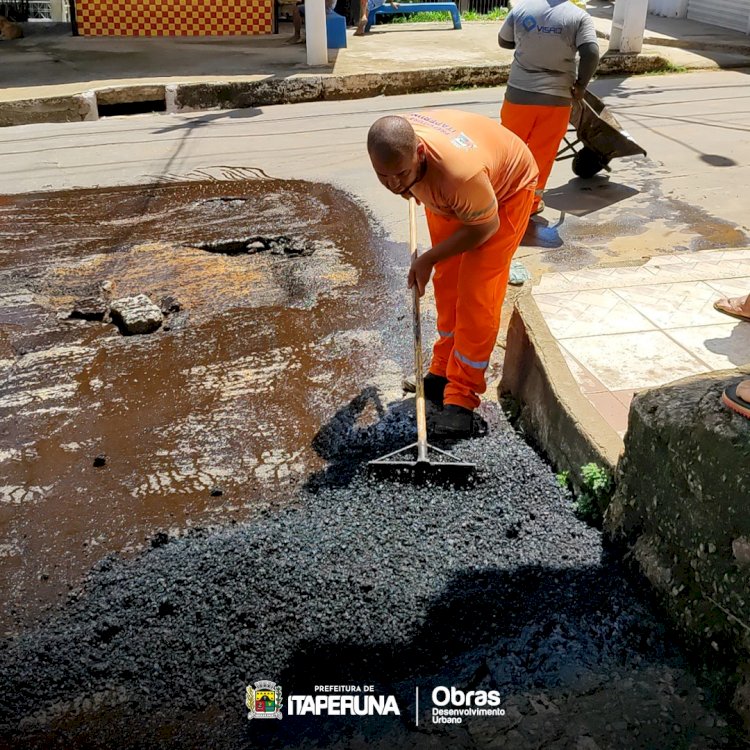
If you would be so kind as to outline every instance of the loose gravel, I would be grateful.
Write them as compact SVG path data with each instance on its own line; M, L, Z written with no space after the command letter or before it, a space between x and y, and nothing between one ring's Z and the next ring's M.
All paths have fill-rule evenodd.
M731 726L712 708L713 694L700 688L665 633L642 591L633 589L616 563L603 554L599 532L577 519L548 466L512 431L494 404L481 407L485 435L453 446L458 457L480 465L475 486L462 489L369 482L362 470L364 460L399 446L411 434L411 416L404 406L370 425L359 425L356 406L337 415L316 437L316 448L331 461L328 470L311 479L293 507L250 523L173 539L163 532L154 536L151 549L133 561L107 556L91 573L85 585L54 618L4 643L0 657L4 688L0 700L2 738L15 747L212 747L355 747L662 748L739 747ZM280 722L247 721L244 686L259 679L274 679L288 693L304 693L316 684L374 684L378 692L398 695L401 718L336 719L287 717ZM504 694L505 719L478 719L447 728L429 723L429 701L416 713L415 690L440 684L499 689Z

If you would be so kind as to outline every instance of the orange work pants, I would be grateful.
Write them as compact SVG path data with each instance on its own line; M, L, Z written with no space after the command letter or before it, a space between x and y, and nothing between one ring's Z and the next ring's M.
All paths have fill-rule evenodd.
M561 140L567 131L571 109L571 106L556 106L524 105L512 103L505 100L502 105L500 116L502 125L513 132L523 140L533 154L539 170L537 193L532 210L536 210L550 174Z
M511 260L527 228L534 197L533 187L520 191L498 207L500 226L495 235L478 247L437 263L434 268L433 282L437 313L438 339L434 346L429 372L448 378L443 401L474 410L480 403L479 395L486 390L484 374L497 338L502 306L507 286ZM433 246L450 236L462 226L458 220L433 213L426 208L426 217Z

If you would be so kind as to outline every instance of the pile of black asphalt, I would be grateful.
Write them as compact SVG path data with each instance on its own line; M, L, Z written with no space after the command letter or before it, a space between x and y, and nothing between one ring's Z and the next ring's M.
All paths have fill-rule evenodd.
M495 405L482 406L486 434L453 446L457 456L480 467L475 484L464 489L368 481L364 461L409 440L414 418L406 408L386 414L374 425L362 426L342 413L318 434L318 448L330 459L329 469L311 480L289 507L246 523L171 539L157 534L149 551L130 561L112 555L100 561L83 586L53 617L4 642L0 655L2 739L8 747L123 748L185 747L576 748L709 748L738 746L732 723L714 705L722 697L692 673L644 593L603 550L600 532L579 520L549 467L511 428ZM246 686L261 679L276 681L285 695L315 693L315 685L373 685L376 694L396 696L399 716L347 717L289 716L285 706L283 720L247 720ZM438 685L501 691L506 715L443 725L431 723L431 689ZM416 688L421 686L423 702L416 706Z

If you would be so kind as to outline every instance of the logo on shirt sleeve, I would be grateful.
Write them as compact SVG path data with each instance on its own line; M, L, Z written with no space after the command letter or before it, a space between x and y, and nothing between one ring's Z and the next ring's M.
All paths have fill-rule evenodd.
M531 16L527 16L522 20L522 25L526 31L531 31L537 24L535 17Z
M463 150L467 150L476 149L477 147L473 140L471 139L465 134L462 131L459 135L452 139L451 143L456 147Z

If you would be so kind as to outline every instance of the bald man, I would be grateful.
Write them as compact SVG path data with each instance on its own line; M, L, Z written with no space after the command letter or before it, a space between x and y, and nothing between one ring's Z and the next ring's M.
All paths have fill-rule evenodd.
M470 436L473 412L486 388L484 375L496 340L512 256L519 245L527 225L533 203L538 171L532 154L520 138L496 122L480 115L449 109L383 117L375 122L368 132L368 152L379 181L392 192L407 198L413 196L424 205L432 246L412 263L408 276L409 289L416 285L421 296L432 275L436 302L438 337L425 381L425 396L442 409L433 421L434 434L446 437Z

